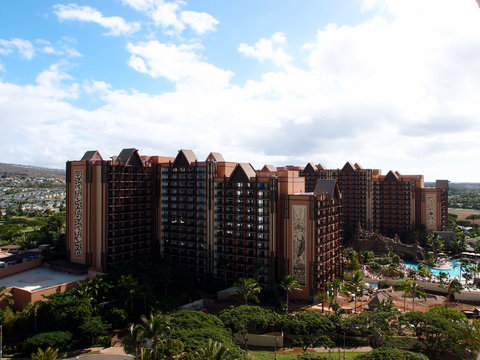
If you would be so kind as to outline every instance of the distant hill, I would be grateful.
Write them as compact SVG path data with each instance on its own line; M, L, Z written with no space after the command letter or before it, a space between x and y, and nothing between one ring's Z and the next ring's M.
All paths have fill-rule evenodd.
M47 168L32 166L14 164L10 164L0 163L0 177L5 175L6 177L23 176L33 178L42 177L51 178L55 178L65 180L65 170Z

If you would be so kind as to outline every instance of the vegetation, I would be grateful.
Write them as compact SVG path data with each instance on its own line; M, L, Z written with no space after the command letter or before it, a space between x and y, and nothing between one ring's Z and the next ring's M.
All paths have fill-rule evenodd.
M286 295L286 309L288 312L289 304L289 296L290 292L298 290L300 290L300 286L298 282L294 277L292 274L289 274L285 276L285 278L281 280L280 284L280 288L285 291Z
M240 295L244 298L246 306L248 304L248 300L252 300L258 303L259 301L258 296L262 289L256 280L252 278L239 278L237 282L233 286L237 288L234 293Z

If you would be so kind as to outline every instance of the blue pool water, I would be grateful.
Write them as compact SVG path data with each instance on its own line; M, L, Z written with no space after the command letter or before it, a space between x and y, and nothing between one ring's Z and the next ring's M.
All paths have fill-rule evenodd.
M433 276L437 276L440 272L442 272L446 273L449 279L457 278L458 279L463 280L461 279L460 278L460 262L455 260L450 260L450 262L454 265L451 265L451 270L442 270L429 267L433 275ZM417 269L418 265L418 264L411 262L407 261L403 261L406 265L414 268Z

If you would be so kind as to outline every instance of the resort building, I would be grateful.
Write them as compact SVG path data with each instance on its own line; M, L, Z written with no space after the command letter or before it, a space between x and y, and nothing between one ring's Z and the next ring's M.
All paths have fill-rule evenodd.
M310 193L305 193L305 181L296 170L278 170L269 164L257 171L248 163L225 162L221 154L212 153L203 161L199 161L191 150L180 150L175 158L139 155L137 149L124 149L118 156L105 161L97 151L88 151L81 160L67 162L67 245L69 261L83 265L92 272L107 272L111 265L122 259L132 259L142 254L157 254L174 261L202 280L215 277L229 285L241 277L255 277L262 285L272 284L287 274L294 273L303 288L294 297L308 299L341 272L340 247L342 236L341 196L335 181L328 182L328 186L320 185ZM301 222L303 234L298 230Z
M160 255L177 263L202 281L214 277L228 285L242 277L254 277L263 285L271 284L292 273L303 288L293 296L309 299L342 271L340 249L343 237L351 235L358 225L386 235L405 234L424 224L428 230L437 231L445 229L447 224L448 181L437 181L435 188L424 187L423 175L405 175L391 171L384 175L377 169L365 169L358 164L346 163L342 169L330 169L310 163L305 167L290 165L276 168L270 164L257 171L248 163L226 162L220 153L210 153L205 160L199 160L191 150L180 150L176 157L140 156L136 149L125 149L107 161L96 151L88 151L81 160L67 162L67 246L69 261L85 268L94 273L108 272L111 266L122 259L132 259L144 254Z
M378 169L365 169L357 163L353 164L348 161L342 169L327 169L321 164L315 165L309 162L300 172L300 176L305 178L306 191L314 191L317 179L336 179L343 198L344 232L345 237L348 241L358 225L365 229L392 236L396 234L403 235L413 230L418 226L424 225L430 231L445 231L448 223L448 180L437 180L434 188L424 187L423 175L405 175L391 171L385 175Z

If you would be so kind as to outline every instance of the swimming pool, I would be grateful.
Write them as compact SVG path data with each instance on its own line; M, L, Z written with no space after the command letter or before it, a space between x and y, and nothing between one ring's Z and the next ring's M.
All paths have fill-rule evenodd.
M464 279L460 279L460 262L456 260L449 260L450 263L452 263L451 268L450 270L445 270L433 268L429 266L430 269L434 277L438 276L440 272L442 272L446 273L449 279L457 278L458 279L462 280ZM418 268L418 264L413 262L407 261L403 261L404 264L408 266L412 267L416 269Z

